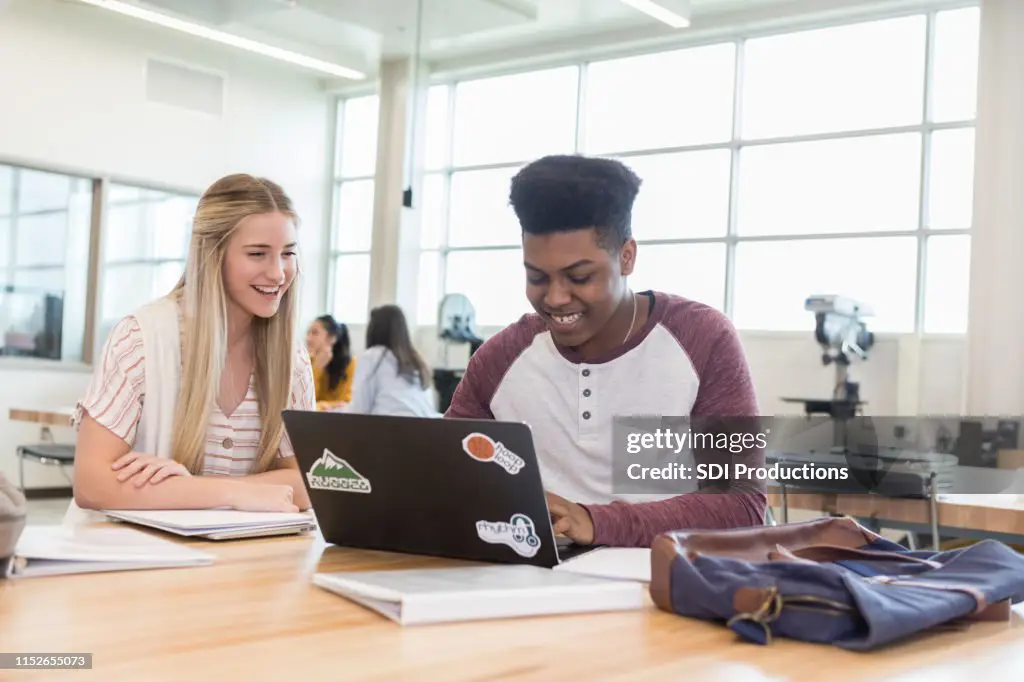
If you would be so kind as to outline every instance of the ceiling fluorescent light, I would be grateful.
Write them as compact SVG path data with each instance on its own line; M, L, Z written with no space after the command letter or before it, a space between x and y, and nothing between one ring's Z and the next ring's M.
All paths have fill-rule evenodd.
M665 23L674 28L686 28L690 26L690 22L689 18L667 8L651 0L621 0L622 3Z
M220 31L195 23L182 20L117 0L79 0L87 4L106 9L164 27L290 63L336 76L356 80L365 79L366 75L359 71L238 36Z

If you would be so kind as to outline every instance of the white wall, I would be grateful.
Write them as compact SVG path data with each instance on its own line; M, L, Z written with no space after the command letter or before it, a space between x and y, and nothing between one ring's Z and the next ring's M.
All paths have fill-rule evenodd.
M1019 266L1024 252L1024 195L1020 190L1024 175L1024 136L1020 135L1024 112L1024 53L1017 38L1024 27L1024 4L1013 0L984 0L981 13L977 122L971 250L971 280L970 284L967 357L968 379L965 404L971 412L1016 415L1024 412L1024 309L1020 302L1020 292L1024 282L1024 270Z
M171 32L85 5L54 0L14 0L0 15L0 162L17 163L199 192L218 177L237 171L264 175L280 183L294 199L303 222L300 229L303 276L301 318L309 319L323 308L324 275L322 265L330 197L332 101L316 75L274 61ZM16 371L0 363L0 471L13 475L15 444L38 440L38 429L7 421L9 407L58 407L75 403L89 376L64 370ZM226 98L222 117L146 102L145 64L151 56L226 76ZM28 486L60 485L61 478L34 466Z
M315 73L298 70L282 63L175 33L89 6L52 0L16 0L0 17L0 92L6 93L0 112L0 159L133 181L200 191L225 173L244 172L264 175L282 184L295 201L302 220L304 288L303 308L312 312L322 307L321 259L330 198L332 101ZM146 101L145 63L150 56L226 77L225 113L219 117Z
M10 408L39 407L62 408L74 406L76 402L84 393L91 375L74 369L42 371L27 369L8 368L0 369L0 473L16 483L18 470L15 452L17 445L40 442L40 428L36 424L8 420ZM42 466L33 462L26 462L25 467L26 487L63 487L68 484L55 467ZM51 431L56 442L73 442L74 434L73 429L53 427Z

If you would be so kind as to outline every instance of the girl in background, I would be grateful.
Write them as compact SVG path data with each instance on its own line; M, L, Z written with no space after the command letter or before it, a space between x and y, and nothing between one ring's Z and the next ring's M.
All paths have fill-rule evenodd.
M366 333L366 349L360 358L356 368L352 391L352 401L344 411L355 413L423 417L439 417L432 398L430 373L426 363L413 346L404 314L397 305L385 305L372 310Z
M307 331L306 342L312 364L317 405L317 410L329 410L341 408L352 400L352 386L355 369L355 362L352 356L349 333L346 325L338 322L331 315L327 314L316 318Z

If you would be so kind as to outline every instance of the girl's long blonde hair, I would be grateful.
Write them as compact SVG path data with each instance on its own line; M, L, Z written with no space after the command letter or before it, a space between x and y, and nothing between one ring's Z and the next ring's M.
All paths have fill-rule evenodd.
M194 218L186 271L170 295L182 303L184 312L181 385L175 413L172 449L174 459L194 474L202 473L209 423L215 405L227 353L227 297L223 280L223 268L228 241L240 221L250 215L279 212L298 222L292 202L280 186L266 179L237 173L222 178L209 187L200 199ZM276 457L284 431L281 413L288 406L295 351L293 345L298 275L283 295L277 314L269 318L254 317L252 328L255 368L255 383L261 427L259 446L251 473L267 471Z

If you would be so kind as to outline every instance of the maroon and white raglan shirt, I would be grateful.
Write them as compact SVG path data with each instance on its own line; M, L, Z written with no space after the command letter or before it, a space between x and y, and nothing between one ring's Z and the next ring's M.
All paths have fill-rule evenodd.
M619 546L649 546L657 534L675 529L716 529L762 525L767 501L763 488L734 488L728 493L688 493L680 495L619 495L612 491L612 419L630 415L756 417L759 412L746 358L733 325L724 314L707 305L662 292L645 292L653 301L648 320L625 344L606 356L584 361L571 349L556 346L541 317L529 313L488 340L473 354L445 417L525 422L532 428L544 489L587 508L594 522L595 544Z

